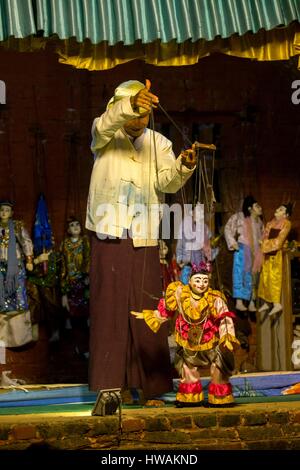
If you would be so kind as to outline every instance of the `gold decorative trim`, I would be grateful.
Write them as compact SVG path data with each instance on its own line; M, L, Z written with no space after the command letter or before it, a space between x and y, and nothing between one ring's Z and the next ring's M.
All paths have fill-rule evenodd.
M196 345L197 346L192 346L190 342L189 341L184 339L180 336L180 332L176 331L175 336L175 341L181 346L187 349L194 351L203 351L212 349L219 341L218 337L214 337L209 341L205 343Z
M204 395L203 391L199 393L179 393L179 391L176 395L176 400L181 402L190 403L195 403L200 402L204 400Z
M211 394L208 394L208 402L212 404L227 404L232 403L234 402L234 398L232 394L228 395L224 397L217 397Z

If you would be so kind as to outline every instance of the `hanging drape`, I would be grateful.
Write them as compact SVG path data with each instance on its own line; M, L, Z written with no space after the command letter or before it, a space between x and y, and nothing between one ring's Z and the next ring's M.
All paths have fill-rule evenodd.
M0 0L0 46L25 51L29 51L45 47L50 42L55 42L62 63L92 70L102 70L130 60L139 58L156 65L180 65L193 64L201 58L215 51L238 56L261 60L285 60L299 53L300 0Z
M19 38L23 38L40 30L45 38L56 34L60 39L68 39L74 37L77 42L82 42L88 38L93 45L105 41L111 46L121 42L125 45L132 45L137 41L147 44L159 40L163 43L174 41L182 43L188 40L194 42L200 39L211 41L217 36L228 38L234 34L243 35L248 32L256 33L261 29L269 30L279 26L286 26L295 20L300 20L300 0L294 0L0 0L0 40L5 40L12 36Z
M67 40L59 44L57 51L60 56L59 62L79 68L84 68L90 70L105 70L134 59L140 59L151 64L163 66L172 66L189 65L197 63L199 59L216 52L222 53L233 56L259 60L286 60L300 53L300 25L296 23L287 28L279 28L269 31L263 30L256 34L248 33L240 37L236 35L226 39L217 38L212 41L199 40L193 43L189 41L179 44L174 41L163 43L158 41L148 44L136 43L132 46L125 47L120 43L114 46L110 46L105 42L95 45L86 40L80 44L72 40ZM300 59L298 65L300 70Z
M0 41L6 40L10 37L23 38L36 33L36 22L34 14L34 6L32 0L0 0Z

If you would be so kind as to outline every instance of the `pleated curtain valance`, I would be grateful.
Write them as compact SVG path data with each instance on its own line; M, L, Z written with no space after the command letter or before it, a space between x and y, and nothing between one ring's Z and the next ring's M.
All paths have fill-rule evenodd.
M30 35L39 33L44 37L55 35L60 39L76 38L77 43L89 39L93 45L105 41L111 46L121 42L125 45L132 45L137 41L147 44L159 39L163 44L174 40L178 43L182 43L188 40L195 42L202 38L210 42L216 37L227 38L234 34L243 35L248 32L256 33L261 29L269 30L279 26L286 26L295 20L300 21L300 0L0 0L0 40L3 41L12 36L16 38L24 38Z
M0 0L0 46L25 51L46 47L47 43L53 41L57 44L57 50L61 57L61 62L90 70L98 70L110 68L120 63L139 58L158 65L183 65L194 63L200 58L216 50L234 55L269 60L287 59L299 53L298 44L300 16L300 0ZM281 52L275 51L278 46ZM287 30L283 34L280 30Z

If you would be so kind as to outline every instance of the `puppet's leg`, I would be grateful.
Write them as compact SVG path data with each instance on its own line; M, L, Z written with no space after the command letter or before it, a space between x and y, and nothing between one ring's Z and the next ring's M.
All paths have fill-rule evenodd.
M201 383L199 370L197 365L193 364L193 355L196 359L197 352L196 354L192 351L184 350L183 348L179 348L176 354L175 361L175 366L178 372L180 377L180 381L178 389L176 396L176 407L191 406L197 406L201 405L204 399L204 396Z
M233 371L234 363L234 359L232 353L228 351L224 352L221 348L217 347L215 360L211 363L211 381L208 387L208 401L211 405L222 406L226 406L234 404L234 398L232 392L232 386L230 382L229 383L229 378Z

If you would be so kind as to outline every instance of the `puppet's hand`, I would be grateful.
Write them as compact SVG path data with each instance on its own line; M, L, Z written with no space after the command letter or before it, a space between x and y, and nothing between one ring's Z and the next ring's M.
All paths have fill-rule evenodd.
M238 243L235 241L236 242L232 243L231 249L235 251L238 251L239 249Z
M34 264L37 264L48 261L49 257L49 253L41 253L38 257L34 259Z
M144 319L144 314L143 312L139 312L131 311L130 313L138 319Z
M33 271L33 264L31 263L26 263L26 269L29 271Z
M140 319L144 319L148 327L155 333L158 331L161 325L165 320L166 319L158 319L157 316L158 312L156 309L155 311L151 310L143 310L143 312L139 312L131 311L130 313L136 317L134 318Z
M233 352L240 347L240 343L235 336L233 336L229 334L225 334L221 339L219 345L224 351L228 351Z

